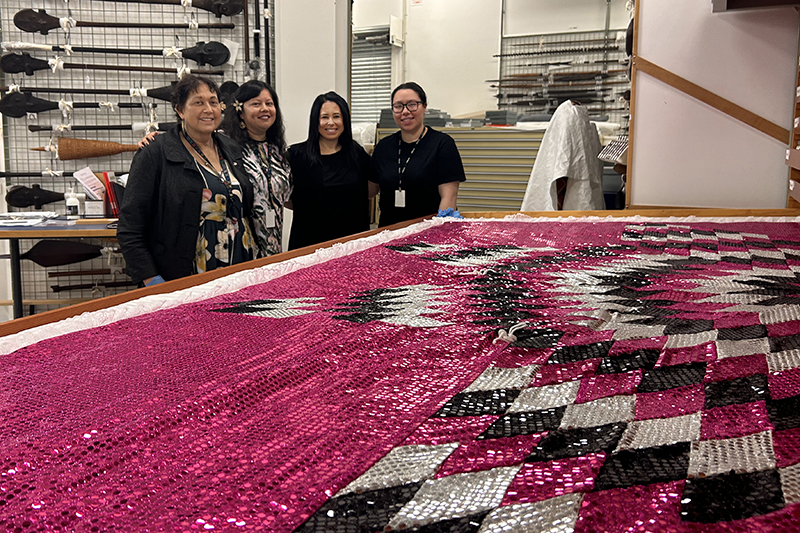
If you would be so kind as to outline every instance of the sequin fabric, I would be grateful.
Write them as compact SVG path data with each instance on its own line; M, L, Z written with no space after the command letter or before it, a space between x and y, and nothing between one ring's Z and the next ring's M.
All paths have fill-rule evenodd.
M369 533L382 531L455 532L781 532L797 530L800 510L800 222L763 220L670 222L607 219L558 221L468 221L436 224L351 255L341 255L242 290L38 342L0 358L0 531L236 531Z

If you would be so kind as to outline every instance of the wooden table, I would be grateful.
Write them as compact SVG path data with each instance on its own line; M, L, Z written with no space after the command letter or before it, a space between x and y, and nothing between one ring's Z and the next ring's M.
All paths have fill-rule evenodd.
M10 248L13 314L15 319L23 317L21 259L19 239L45 239L86 238L97 237L112 238L116 236L116 229L109 229L107 223L85 224L67 224L67 220L61 224L54 224L0 229L0 239L8 239Z

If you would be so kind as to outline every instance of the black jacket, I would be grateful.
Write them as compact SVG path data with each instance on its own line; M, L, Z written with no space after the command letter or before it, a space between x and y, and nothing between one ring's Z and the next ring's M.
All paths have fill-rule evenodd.
M133 159L121 207L117 235L126 263L126 272L135 283L160 274L167 281L192 274L199 227L204 181L191 155L180 140L179 126L162 135L158 135L150 145L138 151ZM223 135L215 134L216 140L242 188L245 214L249 219L253 202L253 185L245 172L241 147L234 141Z

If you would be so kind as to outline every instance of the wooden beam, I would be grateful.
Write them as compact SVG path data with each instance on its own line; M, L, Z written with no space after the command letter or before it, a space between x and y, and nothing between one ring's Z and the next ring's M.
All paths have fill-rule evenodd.
M784 144L788 144L790 140L790 131L778 125L681 77L659 66L640 57L634 57L633 61L636 70L643 72L700 101L754 128Z

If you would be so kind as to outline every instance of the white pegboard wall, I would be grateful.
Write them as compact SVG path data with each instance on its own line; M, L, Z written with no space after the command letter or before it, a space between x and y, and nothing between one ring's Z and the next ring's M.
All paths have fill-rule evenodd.
M194 72L201 70L222 70L225 75L209 75L219 84L231 80L240 84L251 78L265 79L264 39L270 39L274 53L273 31L266 33L262 23L260 42L260 69L252 71L245 61L245 41L252 61L256 60L253 39L255 17L264 15L264 2L249 2L247 11L249 35L245 34L244 13L219 18L201 8L119 1L0 0L0 23L4 43L19 41L43 45L140 50L160 50L173 47L181 49L190 48L200 41L232 41L240 46L234 65L199 66L193 61L154 55L84 52L68 55L64 52L26 51L33 57L46 60L58 55L66 64L148 67L169 68L170 72L138 72L69 68L55 72L42 70L30 75L1 73L0 80L3 86L15 85L57 92L32 91L33 96L56 103L62 100L74 102L112 102L113 108L74 109L69 122L76 126L128 125L151 121L149 105L154 104L156 121L163 123L176 121L169 102L147 97L101 94L71 94L57 89L106 90L128 90L134 87L154 88L166 86L177 79L178 68L185 64ZM20 118L3 116L6 172L37 173L40 177L8 177L8 186L40 184L42 188L62 192L81 188L71 176L76 171L89 165L94 172L112 171L118 173L127 172L134 153L126 152L113 156L75 160L60 161L51 153L30 150L50 143L52 132L30 132L28 126L49 126L63 123L61 111L52 110ZM23 261L23 294L25 300L39 300L92 298L126 290L125 288L85 290L52 291L50 285L75 285L115 280L111 276L81 275L53 278L47 272L94 271L109 267L103 258L75 264L45 269L29 261ZM57 18L72 17L78 25L70 30L54 29L45 34L25 32L14 25L14 17L20 10L40 9ZM65 131L57 136L135 144L142 137L143 131L117 130ZM177 24L181 28L121 28L87 27L83 23L130 23L142 24ZM190 28L189 19L201 24L234 24L234 29ZM44 209L64 213L66 209L63 201L45 205ZM63 172L65 177L41 176L46 169ZM139 108L119 108L119 102L144 104ZM21 250L24 254L36 241L21 241ZM55 307L36 305L36 313Z

